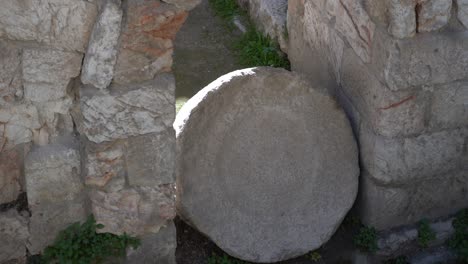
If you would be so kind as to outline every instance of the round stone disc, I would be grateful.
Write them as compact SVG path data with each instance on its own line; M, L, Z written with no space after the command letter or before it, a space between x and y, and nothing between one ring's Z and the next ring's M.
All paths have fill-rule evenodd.
M223 76L206 87L186 103L177 116L174 125L177 136L178 157L177 180L177 205L180 216L209 238L230 255L244 260L256 262L275 262L299 256L319 247L331 237L353 204L357 193L359 171L357 146L349 123L343 111L333 99L325 93L315 89L298 75L283 69L263 67L236 71Z

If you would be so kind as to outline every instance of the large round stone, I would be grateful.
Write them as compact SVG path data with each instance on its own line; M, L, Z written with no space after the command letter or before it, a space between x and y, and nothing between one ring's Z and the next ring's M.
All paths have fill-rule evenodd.
M343 111L333 99L325 93L317 90L297 75L286 70L262 67L237 71L224 75L206 87L186 103L177 116L174 126L177 134L178 152L177 186L178 192L178 213L187 221L201 232L205 234L230 255L249 261L260 262L274 262L299 256L319 247L331 237L353 204L357 193L359 169L357 148L350 125Z

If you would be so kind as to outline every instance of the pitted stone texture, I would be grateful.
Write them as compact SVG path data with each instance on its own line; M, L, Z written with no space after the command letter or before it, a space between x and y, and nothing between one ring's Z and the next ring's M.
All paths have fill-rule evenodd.
M105 227L99 232L110 232L116 234L121 234L125 233L136 236L141 236L150 233L157 233L160 228L165 225L167 220L172 220L175 216L174 185L161 185L161 186L126 189L111 192L107 192L96 190L91 191L90 195L92 206L92 210L97 222L102 223Z
M126 84L144 81L153 79L157 73L170 71L172 64L173 42L175 35L180 28L187 17L187 11L181 10L172 5L161 2L157 0L138 0L129 2L125 11L127 15L126 23L123 27L119 53L115 69L114 82L120 84Z
M456 0L457 8L458 19L468 30L468 0Z
M70 143L58 144L60 143L34 148L27 156L25 162L25 169L26 187L29 206L32 207L59 202L71 201L79 197L83 189L83 185L80 176L80 157L79 152L70 138Z
M42 127L39 121L39 115L36 107L29 105L18 105L6 108L0 108L0 135L2 135L0 139L0 146L2 146L1 150L10 149L19 144L32 142L34 133Z
M61 48L70 50L74 50L84 52L97 12L97 5L81 0L26 0L22 1L14 0L4 0L1 2L0 15L0 37L16 40L27 41L36 41Z
M148 234L141 238L142 244L138 249L134 250L129 250L127 254L127 259L126 263L132 264L151 263L176 264L175 256L175 252L177 244L176 237L176 229L174 224L172 221L168 221L156 234Z
M21 146L9 151L0 151L0 204L7 203L11 202L16 200L22 189L21 183L23 182L21 178L22 176L21 168L23 160Z
M414 36L416 32L416 14L415 10L416 4L416 0L389 0L388 3L389 27L389 33L398 38L405 38Z
M261 30L272 38L277 40L282 50L285 51L287 50L287 38L286 40L287 33L286 24L287 16L287 12L288 0L249 0L249 9L250 17L254 20L256 24Z
M151 134L134 137L128 139L126 157L128 176L128 181L131 186L150 186L168 184L175 182L174 174L175 152L175 135L173 129L171 128L164 132L157 134Z
M120 34L122 17L122 11L119 5L113 1L108 1L104 6L102 11L94 27L83 64L83 68L81 76L81 81L85 84L91 84L98 88L103 89L107 87L111 83L114 73L114 68L117 58L117 47Z
M4 212L0 212L0 263L7 263L7 261L25 258L26 254L26 246L27 240L29 236L28 226L28 222L27 218L21 215L14 209L10 209L9 211Z
M453 0L418 0L418 4L416 9L418 22L417 27L418 32L428 32L438 30L447 25L451 15L451 11L452 5Z
M33 254L40 254L45 248L53 243L59 233L73 223L78 222L83 222L89 214L84 201L80 199L71 201L70 200L64 201L57 200L55 203L42 204L38 206L30 207L32 215L31 215L29 227L30 233L29 242L27 246L30 253Z
M468 135L468 129L461 128L451 131L444 131L407 138L388 138L375 135L367 129L362 127L360 137L361 155L364 168L372 175L373 179L382 185L387 184L406 184L411 181L431 178L457 170L461 169L463 161L465 139Z
M118 189L118 190L122 189L125 184L125 155L124 157L125 148L123 142L117 141L104 144L94 144L87 141L85 151L86 152L85 159L85 185L100 188L104 188L112 190Z
M82 55L74 52L68 52L46 49L25 49L23 53L22 59L24 91L24 97L28 100L38 102L43 102L60 99L66 96L67 92L67 88L71 78L76 77L80 74Z
M23 95L22 85L21 80L21 49L17 48L13 44L0 40L0 107L8 106L10 104L21 99Z
M336 102L327 95L314 89L299 76L283 69L265 68L253 68L233 72L221 77L206 87L185 104L179 113L174 124L177 135L179 169L177 173L178 211L180 215L231 255L245 260L259 262L273 262L295 257L317 248L327 241L335 231L352 205L356 195L359 171L356 144L347 118Z
M172 125L175 113L175 87L173 75L168 74L160 74L153 80L126 87L110 87L110 93L101 93L94 91L97 89L81 89L81 98L80 105L81 109L75 118L78 125L78 130L88 138L92 142L99 143L146 134L164 131Z
M434 87L431 120L431 126L435 129L452 128L468 126L468 82L461 81L436 87Z
M374 182L367 173L361 176L360 195L359 203L357 208L360 212L360 217L364 224L372 226L380 230L388 229L399 226L418 222L423 219L433 219L455 213L459 210L465 208L468 201L468 195L466 191L468 184L467 170L442 174L435 178L419 181L412 181L411 184L391 186L380 185Z

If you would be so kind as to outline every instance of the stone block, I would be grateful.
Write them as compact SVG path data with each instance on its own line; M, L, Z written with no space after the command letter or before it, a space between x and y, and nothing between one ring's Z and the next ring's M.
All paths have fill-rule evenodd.
M414 223L426 218L433 219L455 213L459 210L465 208L468 201L468 195L466 191L468 187L468 171L464 170L443 174L434 178L418 181L408 181L406 184L398 186L396 185L390 186L380 185L371 179L376 177L365 172L361 177L360 192L357 204L357 209L364 224L372 226L380 230L388 229L399 226Z
M80 174L80 155L76 145L71 139L63 139L66 143L59 143L33 148L30 153L26 156L25 163L25 171L26 187L29 206L32 207L60 202L64 203L80 197L83 190L83 185Z
M21 50L14 45L5 41L0 40L0 107L8 106L12 103L21 99L23 95L22 83L21 76Z
M72 223L85 221L89 213L84 201L81 199L62 201L58 200L54 203L41 204L38 206L31 207L31 215L29 227L30 233L28 249L31 254L41 254L45 248L53 243L60 231L61 231L68 227Z
M390 0L388 4L389 28L388 29L389 33L395 37L400 38L404 38L413 37L416 32L416 14L415 10L416 4L416 0Z
M80 110L75 112L75 120L78 124L78 130L91 141L97 143L101 143L105 141L111 141L145 134L161 132L172 126L175 113L175 87L173 75L168 74L160 74L155 79L146 82L124 87L117 86L111 87L110 93L104 93L96 92L96 89L82 88L81 93Z
M41 128L41 124L39 120L39 115L36 107L28 104L21 105L17 105L6 108L0 108L0 135L2 135L0 138L0 150L10 149L15 146L22 143L28 143L32 141L35 131Z
M418 32L427 32L439 30L447 24L451 16L452 0L419 0L416 7L417 17L418 22L417 27Z
M114 73L114 68L117 58L117 47L120 34L122 18L122 11L119 5L112 1L108 1L104 6L93 29L86 54L83 64L83 68L81 76L82 83L87 84L91 84L98 88L103 89L109 86L112 80Z
M11 261L19 259L24 259L26 256L26 246L29 235L28 226L28 218L22 215L15 210L11 209L5 212L0 212L0 263L10 263L7 261Z
M173 41L177 32L180 28L187 17L187 11L181 10L172 5L160 1L154 0L146 1L139 0L129 2L126 9L124 10L127 15L126 23L123 27L119 53L115 69L114 82L121 84L126 84L144 81L153 79L157 73L170 71L172 63Z
M458 129L450 131L443 131L430 134L423 134L419 136L406 138L388 138L376 135L368 129L361 127L360 138L360 142L362 162L365 169L370 173L374 180L382 184L404 184L409 181L427 179L462 168L465 141L468 134L468 129Z
M166 184L170 184L175 182L175 142L175 134L172 128L170 128L163 132L156 134L150 134L129 138L126 154L125 153L128 175L128 181L131 186L152 186Z
M175 216L175 189L173 185L160 185L162 186L134 188L111 192L107 192L96 190L92 190L90 194L93 213L98 223L102 223L105 227L100 232L108 232L116 234L121 234L125 233L136 236L140 236L152 233L157 233L160 228L165 225L167 220L172 220Z
M468 126L468 82L464 81L441 85L433 88L433 99L431 111L431 127L434 129L453 128L458 127Z
M23 181L22 176L23 152L21 151L22 147L21 145L9 151L0 151L0 204L7 203L15 201L22 190L22 185Z
M176 237L176 229L174 224L172 221L168 221L157 233L147 234L141 238L142 245L136 250L129 250L127 254L127 259L126 263L130 264L151 263L172 264L176 264L175 257L175 253L177 244Z
M468 30L468 0L456 0L457 9L457 13L458 19Z
M27 41L35 41L60 48L84 52L88 42L89 36L97 14L97 6L86 1L78 0L26 0L22 1L14 0L5 0L0 3L0 38L6 38L14 40Z

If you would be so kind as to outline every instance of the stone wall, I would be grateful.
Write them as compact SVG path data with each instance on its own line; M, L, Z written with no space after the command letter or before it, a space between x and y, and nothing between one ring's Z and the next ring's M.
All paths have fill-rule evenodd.
M108 0L2 0L0 6L0 209L0 263L14 259L24 261L26 254L38 254L53 241L58 232L73 222L83 220L91 213L105 226L104 231L119 234L124 232L143 238L142 250L129 252L128 263L141 263L142 259L150 258L161 263L174 263L175 231L172 220L175 215L174 202L174 174L175 138L172 126L175 114L175 84L171 73L173 42L176 33L198 0ZM25 191L27 195L27 210L11 209L19 195Z
M468 7L465 0L436 0L375 1L367 0L289 0L287 22L289 37L289 56L293 70L304 73L313 81L329 87L330 92L336 95L352 121L360 146L361 165L360 192L356 207L364 223L382 229L413 223L423 218L435 218L453 213L468 204L468 148Z

